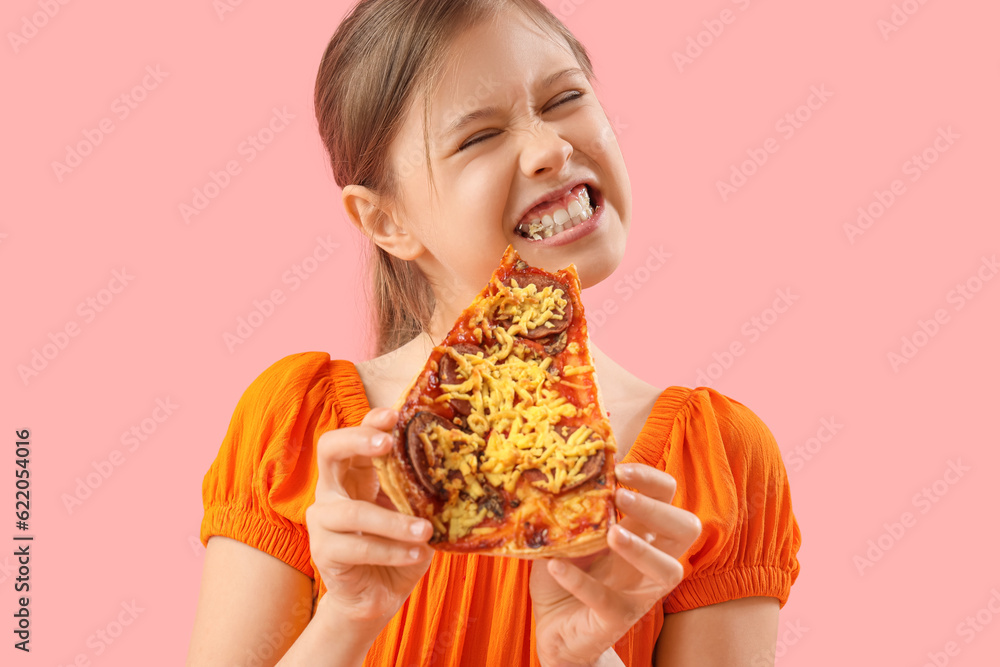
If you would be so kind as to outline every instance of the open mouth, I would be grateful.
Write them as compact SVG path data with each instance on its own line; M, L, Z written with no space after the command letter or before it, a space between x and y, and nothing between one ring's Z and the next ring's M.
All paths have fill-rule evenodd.
M539 240L556 235L568 230L588 220L595 215L600 206L599 192L590 185L585 183L576 187L559 201L549 203L538 211L541 215L534 215L526 222L519 223L514 231L526 239Z

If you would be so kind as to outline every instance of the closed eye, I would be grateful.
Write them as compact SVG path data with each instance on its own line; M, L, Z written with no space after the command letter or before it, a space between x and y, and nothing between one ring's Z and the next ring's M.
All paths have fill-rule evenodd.
M470 147L487 139L497 136L501 132L494 132L493 134L479 135L472 138L461 145L457 150L460 152ZM564 104L578 99L582 97L583 91L574 90L557 102L545 110L551 110Z

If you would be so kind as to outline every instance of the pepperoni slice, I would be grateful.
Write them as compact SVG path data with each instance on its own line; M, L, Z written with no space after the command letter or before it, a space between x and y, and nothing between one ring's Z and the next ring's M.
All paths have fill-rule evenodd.
M563 297L566 301L563 315L559 316L557 311L553 314L554 316L541 325L522 334L525 338L536 339L563 332L568 328L573 316L572 304L569 298L569 290L562 282L551 277L532 273L516 273L511 275L511 279L516 280L519 287L524 287L532 283L536 286L537 293L550 286L554 292L557 288L563 291Z
M578 487L594 478L603 470L605 462L605 450L599 450L587 458L581 469L581 477L576 481L571 484L562 486L562 491L567 491Z
M458 369L458 363L446 352L439 361L438 373L441 384L461 384L467 379L461 376ZM465 399L452 398L449 403L456 413L467 416L471 413L471 403ZM466 343L459 343L451 347L459 354L478 354L483 349L475 345Z
M530 469L523 470L521 476L530 483L539 482L544 482L548 477L540 470L532 468Z
M443 487L433 482L430 473L431 466L437 465L437 461L427 461L424 445L419 436L421 432L431 432L437 423L447 430L454 428L454 424L439 415L425 411L420 411L415 414L406 425L406 434L407 452L418 479L428 492L443 499L447 498L447 494Z
M589 456L581 468L581 477L570 484L565 484L559 492L562 493L578 487L589 481L598 475L603 469L605 461L605 451L601 450ZM522 476L530 483L539 482L543 482L547 480L545 473L537 469L530 469L522 471Z
M543 348L548 356L554 356L559 354L565 349L568 339L568 335L566 331L564 331L554 336L548 336L539 340L539 342L543 344Z

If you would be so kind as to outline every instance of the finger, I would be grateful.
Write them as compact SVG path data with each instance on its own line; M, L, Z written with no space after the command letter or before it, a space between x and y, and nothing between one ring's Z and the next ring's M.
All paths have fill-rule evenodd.
M547 568L549 573L559 585L589 608L600 619L611 626L619 623L621 618L630 612L629 606L621 595L602 584L590 575L574 565L562 559L552 559L547 562Z
M681 557L700 535L702 528L701 523L696 515L686 510L626 489L618 488L614 500L625 517L621 523L628 529L637 534L646 542L655 542L656 546L675 558Z
M432 524L426 519L406 515L392 509L387 509L366 501L349 499L337 499L313 505L308 508L307 522L331 532L373 535L404 542L425 543L432 535Z
M371 457L385 455L390 450L392 439L390 434L398 415L397 411L387 408L377 408L368 412L359 426L328 431L322 434L317 441L317 463L318 469L317 496L330 489L342 490L344 473L350 465L361 468L371 467Z
M405 566L431 559L434 550L426 544L408 544L376 536L349 534L331 534L331 536L322 545L319 565L337 565Z
M615 477L621 484L639 492L667 503L671 503L676 491L676 481L674 477L649 465L631 463L633 464L618 464L615 469Z
M661 591L657 593L657 597L661 597L676 587L683 580L684 572L682 564L675 558L639 537L618 524L609 533L609 544L613 550L645 576L657 584Z
M606 555L611 550L607 547L600 549L600 550L585 556L563 558L566 561L586 572L589 571L590 566L593 562Z

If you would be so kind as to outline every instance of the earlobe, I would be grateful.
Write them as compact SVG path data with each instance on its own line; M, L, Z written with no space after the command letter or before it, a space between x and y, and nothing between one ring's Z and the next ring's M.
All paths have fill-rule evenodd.
M394 211L382 202L378 194L364 186L350 184L343 188L342 198L344 207L349 219L361 233L387 252L403 260L410 260L422 254L423 247L413 234L397 223Z

